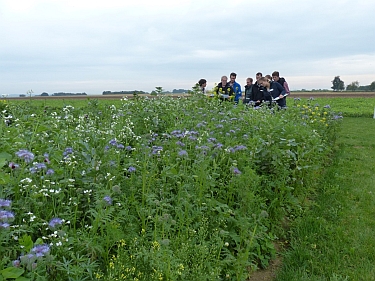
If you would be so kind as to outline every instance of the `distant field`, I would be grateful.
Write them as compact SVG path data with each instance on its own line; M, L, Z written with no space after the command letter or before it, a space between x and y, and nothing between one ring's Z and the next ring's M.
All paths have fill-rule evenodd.
M333 92L329 91L325 92L295 92L291 91L291 97L349 97L353 98L358 97L375 97L375 92ZM37 96L31 97L32 100L72 100L72 99L76 100L99 99L116 100L124 98L124 97L128 98L132 98L135 96L132 94L125 94L123 95L93 95L61 96ZM30 97L13 97L11 98L6 98L8 100L29 100ZM162 96L181 97L188 96L188 94L166 94ZM147 96L151 98L157 97L153 95L139 95L142 97ZM0 98L0 99L4 99L4 98Z
M375 92L329 92L331 91L323 92L293 92L292 90L291 95L293 97L353 97L351 98L360 97L375 97Z

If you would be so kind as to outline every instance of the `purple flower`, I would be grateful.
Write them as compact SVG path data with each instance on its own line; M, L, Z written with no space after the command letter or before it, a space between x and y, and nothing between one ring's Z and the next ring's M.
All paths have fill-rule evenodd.
M69 147L67 147L63 153L63 156L66 156L73 153L73 148Z
M36 257L42 257L48 254L49 254L50 249L48 245L44 244L45 245L37 245L31 249L31 252L33 255L34 253Z
M153 149L152 152L153 155L157 154L161 154L160 153L163 149L163 147L159 146L153 146L152 149Z
M46 171L46 175L50 175L54 174L54 170L53 169L49 169Z
M59 226L63 223L62 219L58 218L54 218L52 219L51 219L49 223L49 227L53 229L54 228L57 226Z
M193 141L197 140L198 139L194 136L189 136L189 139Z
M136 168L132 166L131 165L128 169L128 172L131 173L135 172L136 170Z
M182 146L182 147L186 145L182 142L180 141L178 141L177 140L176 145Z
M43 169L46 169L47 168L45 164L43 163L36 163L31 169L30 167L30 171L31 173L35 173Z
M209 142L213 143L217 141L216 138L208 138L208 142Z
M132 147L131 146L127 146L124 148L128 151L131 151L132 149Z
M224 126L222 124L218 124L217 123L216 128L223 128Z
M48 163L49 164L50 164L49 155L48 153L45 153L44 156L45 157L44 162Z
M22 149L17 152L16 151L16 156L17 156L22 159L24 159L26 163L31 163L34 158L34 154L29 151L25 149Z
M10 226L10 224L5 222L0 222L0 229L8 229Z
M178 153L179 156L188 156L188 154L186 150L180 150Z
M112 205L113 200L112 199L110 196L106 196L102 199L109 205Z
M125 148L123 144L119 144L118 143L117 148L122 149L124 149Z
M327 109L331 108L330 105L325 105L324 108L329 108Z
M0 208L9 207L10 207L12 202L10 201L12 200L2 199L0 197Z
M115 146L117 143L116 139L113 139L109 141L109 144Z
M216 143L218 144L215 144L214 149L221 149L223 146L224 145L220 143Z
M334 120L338 120L339 119L344 117L339 115L334 115L333 118Z
M232 170L235 175L239 175L243 173L236 167L232 167Z
M20 260L14 260L13 262L12 260L12 265L15 267L20 267Z
M19 165L13 162L10 162L8 166L10 167L8 168L12 168L10 169L14 170L19 168Z
M238 145L234 147L234 151L245 150L247 149L247 147L243 145Z
M13 212L4 210L0 210L0 221L6 222L14 219L14 215Z

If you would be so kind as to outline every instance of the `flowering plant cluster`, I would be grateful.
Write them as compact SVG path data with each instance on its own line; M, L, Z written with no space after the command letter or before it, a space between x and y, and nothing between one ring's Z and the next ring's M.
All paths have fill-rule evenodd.
M1 124L2 138L9 140L0 142L0 210L0 256L4 257L0 264L0 276L18 268L18 275L32 280L124 280L246 280L250 268L265 267L276 252L272 243L280 233L281 219L294 217L303 207L306 196L312 192L317 178L328 161L339 120L331 108L313 104L309 101L297 101L286 110L271 110L267 107L257 109L193 95L187 99L173 99L169 97L125 99L109 105L105 102L91 101L80 106L42 107L28 103L11 105L15 118L11 125Z

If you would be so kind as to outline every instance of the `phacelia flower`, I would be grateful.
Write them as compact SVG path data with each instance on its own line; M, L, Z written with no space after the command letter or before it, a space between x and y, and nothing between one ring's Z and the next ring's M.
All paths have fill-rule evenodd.
M19 165L13 162L10 162L8 166L10 167L8 168L12 168L10 169L14 170L19 168Z
M0 229L8 229L10 226L10 224L5 222L0 222Z
M62 219L58 218L54 218L50 220L49 224L48 224L50 228L54 228L61 225L63 223Z
M66 156L73 153L73 148L69 147L67 147L63 153L64 156Z
M0 197L0 208L9 207L10 207L12 202L10 201L12 200L2 199Z
M10 221L14 219L14 215L13 212L4 210L0 210L0 221L6 222Z
M25 159L23 160L27 163L33 162L32 161L34 158L35 157L34 154L29 151L25 149L22 149L17 152L16 151L16 156L17 156L22 159Z
M43 245L37 245L31 249L31 252L33 255L34 253L36 257L42 257L47 255L48 253L49 255L50 250L49 246L45 244Z
M188 154L186 150L180 150L178 153L179 156L188 156Z
M109 144L114 146L118 144L117 143L116 139L113 139L109 141Z
M128 169L128 172L131 173L135 172L136 170L136 168L132 166L131 165Z
M235 175L239 175L243 173L236 167L232 167L232 170Z
M112 205L113 200L112 199L110 196L106 196L102 199L109 205Z
M46 171L46 175L50 175L54 174L54 170L53 169L49 169Z

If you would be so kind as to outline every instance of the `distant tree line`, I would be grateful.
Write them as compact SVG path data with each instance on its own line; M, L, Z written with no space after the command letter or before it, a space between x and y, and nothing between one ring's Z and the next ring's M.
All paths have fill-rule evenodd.
M101 94L106 95L118 95L131 94L135 95L136 94L147 94L149 93L142 91L135 90L131 91L103 91L103 93Z
M342 90L351 91L375 91L375 81L374 81L369 85L360 86L358 81L354 81L345 87L344 80L343 82L340 78L340 76L335 76L333 81L331 81L333 85L331 88L334 90L332 91L344 91Z
M74 96L83 95L87 95L85 92L81 93L71 93L59 92L57 93L53 93L52 96Z

